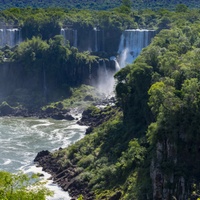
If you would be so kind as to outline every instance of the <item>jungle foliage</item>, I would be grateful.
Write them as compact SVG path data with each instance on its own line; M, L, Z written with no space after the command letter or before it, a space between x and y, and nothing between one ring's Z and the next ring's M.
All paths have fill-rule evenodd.
M31 199L40 200L45 200L47 196L52 196L53 193L48 190L48 189L44 187L45 182L39 182L39 179L37 175L33 175L29 176L22 173L21 172L17 174L12 174L8 172L2 171L0 171L0 199L3 200L33 200Z
M130 11L129 6L117 8L111 11L94 11L58 9L34 9L30 8L22 9L15 8L0 12L5 23L12 23L20 26L28 36L28 39L13 49L6 47L0 52L2 63L11 62L17 63L25 68L28 77L38 73L44 75L45 69L49 74L49 80L55 80L56 90L69 85L65 78L69 76L70 84L75 84L81 79L73 74L75 70L88 68L91 63L96 62L97 55L87 52L79 52L76 48L63 44L60 36L52 37L45 28L49 21L51 27L55 27L54 34L58 34L58 27L65 25L85 28L98 26L105 29L119 32L127 28L156 28L158 33L149 46L143 50L140 56L131 64L120 70L115 76L117 81L116 90L117 104L120 108L113 108L115 113L111 119L95 129L92 133L68 148L55 152L54 156L58 157L63 167L67 167L70 162L79 167L81 172L79 178L87 183L90 188L95 194L97 199L109 199L119 191L123 200L138 199L153 199L152 179L150 177L150 167L153 159L156 160L157 144L163 144L165 148L162 153L162 158L159 162L159 166L165 178L166 183L163 187L172 191L172 195L176 197L181 193L181 188L176 188L180 180L180 176L184 178L187 184L186 189L188 198L199 195L200 176L199 165L199 146L200 138L199 134L200 102L200 53L200 14L199 10L189 10L185 5L179 5L173 12L163 9L156 12L151 10L139 11ZM169 144L173 145L173 153L167 150ZM36 82L44 81L38 76ZM51 21L51 14L57 21ZM172 175L174 182L169 182ZM66 73L66 69L70 68L70 72ZM98 114L98 110L94 110L94 114ZM44 29L48 32L43 33ZM66 91L70 92L69 87Z
M200 61L199 52L200 29L199 22L199 10L193 11L188 10L183 14L180 10L175 13L164 10L159 12L165 15L161 24L168 28L160 31L156 36L148 47L144 49L134 63L127 66L114 75L117 80L116 93L118 104L123 111L116 110L116 114L108 121L99 127L95 128L93 132L77 143L54 154L60 158L60 163L64 166L68 166L69 161L79 167L81 172L79 178L87 183L91 189L96 195L96 199L108 199L113 197L116 193L120 192L120 199L154 199L152 182L156 180L150 179L150 171L153 170L152 165L153 159L157 164L166 182L163 186L164 189L170 189L169 199L174 197L178 198L183 192L179 186L181 176L187 184L184 186L187 191L187 197L197 199L199 195L200 176L199 165L199 144L200 140L199 133L200 128L199 125L200 114L199 110L200 102L200 86L199 65ZM157 144L163 145L163 149L160 153L161 158L156 157L158 153ZM173 182L170 177L173 177Z
M94 0L96 1L88 0L79 0L75 1L71 0L22 0L11 0L13 1L5 0L1 0L0 3L0 10L5 9L13 7L17 7L21 8L28 7L38 8L59 7L63 7L69 9L74 9L72 8L81 9L101 10L105 10L112 9L121 5L121 2L127 2L127 0ZM191 8L195 8L199 6L199 0L192 0L188 1L184 0L146 0L140 1L142 0L128 0L129 3L133 9L138 9L136 10L145 9L152 9L157 10L164 7L168 9L170 9L174 10L177 4L184 4Z

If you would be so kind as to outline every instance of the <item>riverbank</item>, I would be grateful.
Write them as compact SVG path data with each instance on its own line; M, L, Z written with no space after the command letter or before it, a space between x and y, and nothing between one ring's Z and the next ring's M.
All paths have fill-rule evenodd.
M81 172L79 168L73 164L69 163L67 167L62 167L60 163L59 162L58 163L59 159L52 156L54 155L48 151L40 151L34 160L37 166L42 167L43 171L47 172L47 173L51 174L54 183L55 183L63 189L63 190L68 192L72 198L71 199L71 200L75 200L81 193L83 195L85 200L92 200L94 199L94 195L90 190L87 184L79 180L78 176ZM58 152L60 151L59 149Z
M75 164L73 164L74 160L69 160L69 161L66 166L65 164L64 166L60 163L60 159L63 155L62 154L62 148L61 148L57 150L56 149L56 154L61 156L54 156L54 152L50 152L46 150L39 152L34 160L34 161L38 167L42 167L43 171L47 172L52 175L52 178L54 182L60 186L63 190L68 192L72 198L72 200L74 200L78 198L80 194L84 196L84 200L93 200L94 198L94 194L90 189L87 182L80 179L79 177L80 173L81 175L82 169ZM114 106L109 106L101 108L98 108L94 106L89 107L88 109L83 112L82 117L77 123L80 125L85 125L90 127L86 130L86 134L90 134L93 130L94 128L107 121L114 113L114 109L112 109L116 106L112 105Z

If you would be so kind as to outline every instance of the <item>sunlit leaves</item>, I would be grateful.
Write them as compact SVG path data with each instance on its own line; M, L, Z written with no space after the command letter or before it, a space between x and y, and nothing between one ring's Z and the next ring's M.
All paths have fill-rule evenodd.
M185 80L182 86L182 90L181 88L184 104L185 102L185 106L194 107L192 108L196 107L198 110L198 108L200 105L200 83L199 83L197 78L193 78L191 79Z
M16 50L14 55L17 60L27 60L28 62L35 61L37 59L41 59L43 55L44 57L45 52L49 47L49 45L44 41L40 38L38 37L34 37L30 40L28 40L20 44Z
M176 96L176 89L175 89L173 80L168 79L163 82L157 82L151 86L151 87L148 92L149 96L150 94L149 101L149 105L153 113L157 115L160 113L158 112L163 112L163 108L166 112L173 112L180 108L181 104L180 98Z
M44 183L40 182L37 176L33 175L30 177L27 175L21 173L15 174L11 174L7 172L1 171L0 172L0 199L3 200L33 200L31 199L38 200L45 200L47 195L48 196L52 195L52 193L48 189L44 187Z

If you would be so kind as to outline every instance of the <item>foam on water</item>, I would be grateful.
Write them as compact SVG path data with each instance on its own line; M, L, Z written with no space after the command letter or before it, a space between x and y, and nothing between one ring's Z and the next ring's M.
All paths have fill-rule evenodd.
M30 168L29 166L27 170L24 170L25 173L30 174L34 173L35 174L41 174L43 175L42 180L46 182L46 187L55 193L54 194L52 197L47 197L47 199L45 200L69 200L71 199L68 193L64 191L54 183L53 182L52 178L51 180L51 175L43 171L42 172L42 167L31 166Z
M9 159L2 159L5 160L3 164L1 165L7 165L11 163L12 161Z
M44 172L42 172L40 168L35 167L33 161L38 152L42 150L47 150L52 151L57 149L61 147L65 147L84 137L86 126L79 126L74 119L74 121L69 121L63 120L59 121L51 119L20 118L5 118L0 118L0 170L5 170L14 173L20 170L28 173L29 172L40 173L45 174L45 178L50 175ZM55 185L52 181L48 180L48 184L47 187L51 189L55 192L55 196L47 199L50 200L66 200L70 199L68 193L63 191Z

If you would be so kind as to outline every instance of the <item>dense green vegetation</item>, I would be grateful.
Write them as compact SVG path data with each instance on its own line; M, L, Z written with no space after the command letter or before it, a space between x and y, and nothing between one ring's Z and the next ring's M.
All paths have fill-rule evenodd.
M120 199L172 199L197 199L199 195L200 176L199 165L199 121L200 115L199 110L200 102L199 49L200 33L199 19L200 15L198 10L194 11L187 10L183 16L183 10L180 10L175 13L164 11L159 11L166 15L162 25L169 26L169 29L164 29L154 38L152 43L144 50L134 63L127 66L118 72L115 76L118 82L116 89L118 104L122 110L115 109L116 114L111 119L95 129L92 133L80 141L66 149L54 153L54 156L58 156L63 167L67 167L69 162L79 167L81 172L79 178L87 183L90 188L95 194L97 199L108 199L116 194L120 194Z
M121 0L94 0L96 1L88 0L75 0L77 1L69 0L18 0L1 0L0 3L0 10L5 9L13 7L18 7L22 8L27 7L39 8L58 7L63 7L69 9L73 8L82 9L103 10L113 9L121 4ZM184 4L191 8L194 8L199 7L199 0L192 0L188 1L184 0L144 0L143 1L139 0L130 0L132 8L135 9L152 9L156 10L164 7L170 9L175 9L176 4ZM127 0L125 0L126 3Z
M47 196L51 196L53 194L49 190L44 187L45 183L37 181L39 180L37 176L32 174L30 178L28 175L26 175L21 173L15 174L11 174L7 172L1 171L0 172L0 199L3 200L33 200L31 199L38 200L45 200Z
M160 23L163 25L161 13L157 14L151 11L147 12L131 12L128 5L124 5L113 10L111 15L108 11L67 10L58 8L56 9L42 9L24 8L26 9L13 8L6 10L0 12L0 16L3 27L18 26L21 30L22 36L24 41L17 46L12 48L8 46L3 47L0 51L0 60L1 70L5 71L0 76L0 89L3 96L2 102L7 97L6 101L13 106L18 106L18 104L30 107L31 106L39 107L52 101L57 101L71 96L71 87L76 87L82 84L89 84L92 82L90 73L93 73L93 79L97 79L98 64L100 59L108 60L110 56L117 55L117 51L121 33L125 28L137 28L141 27L158 28ZM78 30L78 37L80 41L80 48L87 45L81 41L87 41L88 33L92 32L95 26L104 32L105 46L103 51L98 52L80 51L68 43L64 43L64 41L60 34L61 27L66 27ZM153 15L155 20L150 23L149 22ZM6 77L4 75L6 71L8 72Z
M11 73L8 73L6 78L2 74L0 87L3 95L5 92L4 100L6 95L9 102L15 104L18 102L27 106L40 106L45 104L50 101L57 99L62 99L70 96L72 92L70 87L78 85L87 81L87 76L82 73L76 73L80 69L86 73L89 71L89 67L91 63L96 62L96 57L91 55L87 52L79 53L77 49L72 47L61 45L62 37L58 36L53 39L51 39L47 42L42 40L38 37L35 37L22 43L17 47L13 49L6 47L1 51L2 65L5 69L7 71L11 69ZM7 88L5 88L6 82L8 82Z
M86 92L85 87L75 91L71 86L79 86L87 79L81 80L84 71L88 71L101 58L109 58L110 52L79 52L77 48L63 43L62 38L58 35L61 27L68 26L82 30L89 30L97 26L108 34L119 36L125 28L153 28L159 31L151 43L133 63L120 70L115 76L117 83L116 89L117 107L113 108L107 108L106 113L112 112L112 118L94 129L92 133L68 148L55 152L54 156L59 158L59 163L65 168L71 163L79 168L80 174L78 178L87 183L89 187L95 194L97 199L108 199L116 194L120 194L120 199L126 200L135 199L141 200L152 199L197 199L199 195L200 179L199 162L199 145L200 139L199 134L200 78L199 73L200 53L200 10L190 10L184 5L178 5L173 12L163 9L156 12L151 10L139 11L130 11L130 5L123 5L111 11L95 11L59 9L35 9L29 8L21 9L15 8L0 12L3 23L20 26L26 40L14 48L5 47L0 51L2 65L13 65L25 72L21 81L14 92L7 94L11 102L26 101L42 106L53 101L59 101L66 107L76 105L75 99L82 99L81 92ZM98 115L100 111L90 107L92 115ZM69 101L63 99L69 97L72 93L77 97ZM47 94L44 85L44 79L50 89ZM117 49L113 48L111 52L117 54ZM59 103L53 103L49 106L55 106ZM34 95L29 96L30 92L34 91ZM195 1L190 1L191 5ZM26 83L24 87L24 78Z
M34 102L34 106L42 106L47 103L69 97L71 94L71 87L78 86L81 84L91 84L91 73L95 74L100 59L108 60L110 56L117 55L118 45L122 31L128 28L146 28L158 30L172 27L178 24L182 25L186 23L197 23L199 20L199 10L190 11L185 5L178 5L175 12L171 12L163 9L156 12L150 10L140 11L131 11L129 2L124 1L122 5L111 11L70 10L58 8L41 9L25 8L26 9L13 8L1 11L0 14L1 22L8 27L15 26L20 27L24 42L13 48L6 46L0 50L0 61L2 68L13 71L6 77L1 77L0 82L1 92L7 96L9 103L14 101L27 106L30 102ZM104 50L98 52L80 51L76 48L70 45L69 43L65 44L60 34L61 27L66 27L78 30L80 41L87 41L86 37L96 26L104 33L105 45ZM87 46L79 42L81 47ZM93 79L97 79L96 74ZM9 80L8 84L4 83ZM1 76L5 73L1 73Z

